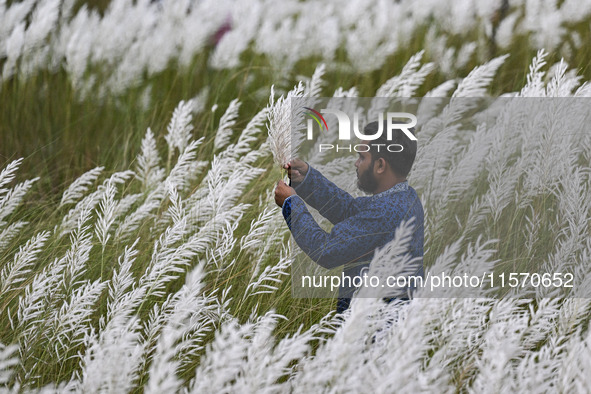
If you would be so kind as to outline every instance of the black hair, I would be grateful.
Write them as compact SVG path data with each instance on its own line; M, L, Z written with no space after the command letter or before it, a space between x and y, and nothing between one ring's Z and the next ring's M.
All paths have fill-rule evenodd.
M410 171L415 159L417 150L417 141L411 140L402 130L398 129L392 130L392 139L388 141L386 131L388 125L384 122L381 136L377 140L368 141L370 148L370 153L372 157L372 166L376 159L383 158L389 164L394 173L401 177L406 177ZM379 122L375 121L366 125L363 132L368 135L377 134ZM386 147L393 144L402 145L402 150L392 148L393 152L389 151ZM407 129L415 136L414 128Z

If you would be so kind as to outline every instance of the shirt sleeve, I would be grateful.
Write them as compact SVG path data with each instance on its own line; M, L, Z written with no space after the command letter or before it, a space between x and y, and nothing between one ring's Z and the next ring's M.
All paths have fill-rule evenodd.
M297 193L304 201L317 210L323 216L328 219L331 223L336 224L359 212L359 208L351 195L338 187L327 179L317 170L310 165L306 176L302 182L294 187Z
M316 222L308 210L304 202L297 194L285 200L282 208L282 212L297 244L313 261L326 268L332 268L347 264L351 264L371 259L376 248L383 245L388 237L389 231L383 226L384 218L380 211L364 210L334 225L330 233L323 230Z

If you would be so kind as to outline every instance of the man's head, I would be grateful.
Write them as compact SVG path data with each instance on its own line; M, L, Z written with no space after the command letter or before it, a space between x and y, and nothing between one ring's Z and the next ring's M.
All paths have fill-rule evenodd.
M409 139L402 130L394 129L392 132L392 140L387 140L386 124L384 124L383 133L378 139L371 141L362 141L361 144L369 145L370 149L368 152L359 152L359 157L356 164L358 179L358 187L365 192L375 194L388 189L397 183L404 181L409 173L416 156L417 142ZM364 133L368 135L376 134L378 130L378 122L371 122L364 129ZM409 129L414 135L414 128Z

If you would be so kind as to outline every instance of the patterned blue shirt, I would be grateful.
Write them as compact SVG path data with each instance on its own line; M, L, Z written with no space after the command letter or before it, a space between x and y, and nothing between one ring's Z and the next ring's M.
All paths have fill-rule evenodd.
M367 267L376 249L385 245L394 238L396 229L402 221L408 221L414 216L414 229L409 252L412 257L420 259L418 275L423 275L423 268L424 214L421 202L415 190L405 182L399 183L390 189L376 195L355 198L332 183L317 170L310 166L305 179L295 187L297 194L286 199L282 208L283 215L298 246L315 262L325 268L344 266L344 275L353 277L359 275L362 268ZM308 210L306 203L316 209L334 225L330 233L323 230L316 222ZM339 290L339 298L350 298L355 289L342 287Z

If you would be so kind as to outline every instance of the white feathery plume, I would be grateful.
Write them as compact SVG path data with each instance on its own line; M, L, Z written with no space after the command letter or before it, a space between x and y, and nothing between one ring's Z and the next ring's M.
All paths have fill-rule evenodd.
M186 219L184 218L167 229L154 244L150 266L139 282L140 286L148 288L147 294L153 293L157 296L162 296L161 288L163 288L165 283L176 278L180 274L184 272L184 268L188 263L189 258L194 255L185 249L174 247L187 233Z
M216 240L218 234L228 223L240 220L245 208L244 204L239 204L234 207L223 211L214 216L195 233L190 236L183 243L178 244L189 232L186 216L166 230L155 243L149 268L139 281L140 286L146 289L146 294L160 297L164 295L163 289L168 282L177 278L180 274L184 273L192 258L201 253L206 252Z
M250 228L247 234L240 238L240 249L246 251L258 256L267 237L269 228L276 219L277 212L279 208L275 206L266 206L256 219L251 220Z
M586 377L589 373L587 365L590 357L588 333L584 334L579 326L575 332L567 336L558 334L549 338L544 347L538 352L528 355L526 365L534 368L526 371L526 376L536 378L532 383L529 379L521 379L516 385L521 383L535 385L533 391L549 387L548 391L571 392L584 392L590 390ZM555 324L560 325L560 320Z
M588 82L584 82L575 92L574 96L577 97L591 97L591 84Z
M179 190L183 192L195 175L196 170L200 168L199 166L195 167L197 154L196 149L204 142L204 136L199 139L190 142L182 152L177 161L177 162L170 172L168 176L162 184L170 183ZM165 193L165 189L159 192Z
M32 282L27 288L24 295L19 300L19 306L17 314L18 323L17 327L22 334L21 343L21 353L27 353L35 340L43 331L39 326L45 326L48 320L40 318L47 312L48 308L55 307L54 303L60 298L62 291L69 292L81 283L80 279L85 264L88 260L90 251L92 247L92 235L89 231L89 226L85 225L92 213L92 208L87 206L82 212L77 224L77 228L71 236L71 247L62 258L56 260L41 272L35 276Z
M372 298L357 298L352 301L350 309L332 337L321 343L314 357L309 357L300 361L299 372L293 377L291 386L299 392L319 392L331 387L337 387L342 385L354 391L362 390L363 380L359 381L363 373L367 374L367 368L359 374L359 370L365 363L369 363L369 342L368 337L372 329L372 315L376 313L383 303L381 300ZM317 370L322 370L323 374L318 374ZM353 353L357 357L350 357Z
M495 301L491 299L479 298L453 298L449 299L437 299L421 300L421 302L433 302L439 311L427 324L438 333L432 336L432 348L434 352L430 359L429 364L452 372L455 366L464 367L462 363L469 363L473 354L479 350L482 334L486 327L485 319ZM397 329L410 329L403 324L398 327L393 327L393 331ZM414 312L409 309L409 313Z
M28 222L23 221L19 221L10 224L0 232L0 254L2 254L15 237L19 234L20 230L26 226Z
M202 112L205 108L205 107L209 93L209 87L205 87L189 101L193 102L192 103L192 112L195 116L196 115Z
M66 214L64 216L61 224L55 227L54 232L58 233L60 237L71 233L76 227L80 218L87 209L93 210L99 202L102 195L102 189L99 188L82 199Z
M536 306L533 300L528 300L528 312L525 316L529 319L527 326L521 333L521 341L522 345L525 350L523 356L528 352L535 351L545 340L552 337L556 330L554 325L561 315L561 309L569 304L563 305L563 301L558 298L553 299L547 298L543 298L536 301ZM583 302L588 307L589 301L584 299Z
M427 75L433 71L435 67L434 63L427 63L421 66L421 60L425 50L421 50L411 57L404 67L399 75L391 78L382 85L376 92L376 97L412 97L417 89L423 82Z
M161 199L151 198L153 199L147 199L133 212L127 215L121 224L120 224L115 233L115 239L120 240L124 239L139 228L142 222L146 221L154 215L151 213L161 206Z
M518 357L522 350L519 336L520 332L528 322L519 315L518 303L524 300L500 300L495 303L490 314L489 328L482 335L481 354L474 360L476 375L472 387L476 392L489 389L496 391L506 391L509 382L506 378L510 371L510 362L514 357Z
M551 191L560 184L563 179L572 179L573 169L578 169L577 161L581 147L579 138L587 133L581 127L587 117L584 107L578 107L581 103L576 100L569 102L562 100L527 100L533 102L534 106L527 108L538 116L527 116L527 127L523 127L524 138L522 147L523 165L526 173L523 196L531 197ZM566 134L564 130L571 130ZM549 152L556 152L556 154L549 154Z
M193 126L191 124L193 116L192 113L192 101L190 100L187 102L181 100L174 111L170 122L167 127L168 134L164 137L169 147L169 154L171 155L175 148L179 150L180 153L183 153L192 137L191 131L193 130Z
M333 97L358 97L359 95L358 89L355 87L349 88L351 89L346 90L342 87L340 87L335 90Z
M197 148L203 141L205 137L201 137L198 141L191 141L180 155L176 163L165 180L159 183L153 191L149 194L141 205L132 213L128 214L117 230L115 234L116 239L122 239L126 237L136 230L142 222L151 216L153 211L159 207L166 196L171 186L178 190L182 191L188 187L189 183L194 177L197 171L201 168L203 163L195 161Z
M124 183L136 175L132 170L126 170L124 171L116 172L112 174L109 178L105 180L101 186L99 186L99 189L105 190L105 186L109 183L119 184L123 184Z
M246 357L246 353L249 343L244 339L253 332L251 323L241 325L233 319L229 322L225 323L217 333L213 341L208 346L206 354L201 358L201 362L196 371L196 375L192 382L192 387L185 393L199 393L214 387L228 387L235 378L241 372L241 366Z
M177 356L181 361L182 367L188 367L205 347L205 343L206 335L212 331L231 316L228 310L230 301L233 300L227 296L231 286L227 286L219 297L217 288L206 294L202 290L201 294L191 291L198 297L186 296L185 292L179 292L181 293L175 306L174 314L167 320L170 322L175 320L179 321L178 317L178 313L183 314L189 318L183 326L182 340L177 347ZM193 275L192 271L189 275Z
M278 287L283 281L281 277L289 275L287 271L291 266L293 259L289 250L290 249L284 247L280 252L279 261L274 265L267 266L256 280L250 282L245 291L245 296L252 296L262 294L273 294L278 288Z
M81 365L80 380L75 382L75 392L130 392L135 386L139 378L138 374L142 357L145 350L140 340L139 321L138 317L130 317L121 313L116 313L103 329L96 333L93 327L84 339L85 353L81 357Z
M319 64L316 68L310 80L306 85L304 96L309 97L320 97L323 85L326 85L322 78L326 72L326 68L325 64Z
M495 222L499 221L502 212L513 200L515 193L515 189L519 180L521 164L519 160L515 165L511 167L507 170L498 165L489 168L488 181L490 187L485 196L487 203L485 209L492 214L492 218Z
M372 390L378 392L387 391L388 387L396 385L404 392L428 391L429 387L437 387L445 391L453 391L452 376L446 369L445 365L429 364L429 369L420 367L428 362L430 353L434 351L432 343L434 338L433 333L437 326L438 311L445 309L450 300L440 300L443 302L432 302L436 300L415 300L407 305L401 305L393 302L383 307L372 320L377 320L373 327L377 328L375 335L375 343L371 348L367 357L374 365L359 371L351 371L358 376L351 376L347 383L354 384L351 380L361 378L361 384L367 385ZM391 357L395 353L400 357Z
M88 171L82 175L73 182L70 185L64 192L60 203L60 207L69 204L74 203L84 196L84 195L88 190L89 186L93 184L105 168L101 166Z
M490 247L499 241L495 239L483 241L480 235L474 243L468 243L459 261L456 261L451 272L465 274L469 276L475 276L482 277L489 272L493 272L495 265L500 261L491 259L497 251ZM436 294L443 294L447 297L491 297L496 289L492 288L487 288L488 278L484 278L482 286L474 288L469 286L465 287L440 288L433 292L432 296L436 296Z
M274 315L270 312L258 319L249 339L250 345L247 349L246 359L241 368L233 387L237 392L254 391L258 392L265 391L279 391L286 388L280 381L289 377L296 368L293 365L294 361L303 359L309 354L311 349L310 342L316 339L319 331L328 329L322 326L322 322L306 331L299 329L292 335L288 335L280 339L274 338L273 333L279 319L285 319L280 315Z
M5 387L11 379L14 372L13 368L19 363L17 352L18 352L18 346L12 345L7 346L1 343L0 344L0 385Z
M301 81L294 89L287 94L287 97L281 96L276 102L273 85L271 88L271 93L268 108L268 119L269 121L267 125L269 136L270 147L274 157L275 163L282 167L288 163L291 157L292 153L296 150L297 146L292 146L293 137L292 134L292 117L291 98L303 97L304 91L304 86Z
M551 80L546 87L546 97L572 97L574 91L580 84L581 76L576 76L576 70L571 70L567 72L568 68L568 64L562 58L561 61L553 66L550 71L553 75Z
M380 278L381 283L385 283L387 276L401 276L416 275L422 263L420 259L412 258L409 253L410 244L415 228L414 217L409 221L403 221L396 230L394 238L381 248L376 251L369 266L368 276ZM358 289L356 297L364 298L365 297L386 297L407 296L408 289L404 288L374 288L370 286L364 286Z
M521 90L518 95L520 97L540 97L545 96L544 85L542 80L545 74L546 73L540 70L547 64L545 60L548 54L544 49L539 49L529 68L529 72L527 76L527 83Z
M25 195L39 178L38 177L18 184L4 194L4 196L0 197L0 227L4 226L5 224L4 220L8 215L12 214L21 203Z
M209 170L199 189L187 199L187 206L191 207L188 216L192 227L200 227L200 223L205 223L218 213L226 209L234 208L242 193L251 180L262 173L263 169L253 167L243 161L237 162L230 155L228 156L221 154L214 156Z
M236 143L229 146L224 151L219 154L224 155L228 155L235 158L261 151L256 151L251 148L250 144L257 140L257 135L261 132L261 128L267 119L267 113L268 109L266 106L256 114L249 122L246 127L242 132ZM250 164L253 162L247 159L246 163Z
M142 340L144 343L147 350L142 358L142 370L145 371L144 375L147 375L147 366L152 359L152 355L163 327L173 311L174 304L180 293L178 291L174 293L170 293L162 303L155 303L150 309L148 317L142 324Z
M0 273L0 294L4 295L11 290L15 290L17 285L21 283L26 279L26 275L31 272L31 266L35 263L40 252L50 235L50 232L44 231L31 238L25 245L20 247L18 252L16 253L12 262L5 264Z
M186 342L191 340L187 337L191 335L199 337L203 332L194 332L195 330L200 331L211 325L206 310L211 300L201 295L204 286L203 279L204 274L203 268L200 264L187 275L186 284L175 295L171 309L158 340L149 373L149 379L145 388L147 393L177 392L182 381L177 377L177 372L181 365L180 361L174 359Z
M577 257L586 247L587 236L590 226L590 220L588 214L581 214L581 212L589 212L590 207L588 182L576 167L569 176L565 177L561 180L562 187L560 191L553 193L557 196L559 213L557 226L559 230L556 234L554 252L550 254L540 267L540 272L552 273L557 272L573 272L571 267L576 266L578 261ZM556 296L561 289L549 287L550 288L535 289L545 296Z
M9 35L16 27L19 24L29 15L31 10L35 4L35 0L27 0L17 3L12 3L8 8L5 0L0 3L0 40L2 41L6 40ZM0 52L0 57L6 55L2 52Z
M232 127L235 125L241 103L238 99L233 99L230 103L227 109L220 119L214 142L214 150L218 150L227 146L232 136L233 132Z
M231 24L231 30L227 31L216 44L214 51L209 60L209 64L215 69L234 68L240 65L240 56L249 46L260 27L260 20L263 15L265 8L264 3L260 2L252 2L248 3L237 3L233 5L222 28Z
M429 184L429 197L434 205L437 216L436 222L442 223L448 209L450 209L450 201L456 201L462 196L466 194L479 175L485 164L486 155L489 150L492 143L491 139L492 135L486 132L486 125L479 125L476 130L467 146L462 147L463 151L459 154L460 158L456 159L448 170L446 175Z
M45 313L47 305L47 293L55 290L59 284L65 265L65 259L56 260L42 272L36 275L31 284L26 288L24 296L20 296L17 314L17 323L11 322L11 329L18 329L22 332L24 337L29 336L36 331L36 327L44 321L40 317Z
M46 37L54 30L57 20L58 22L59 10L61 0L46 0L37 4L32 14L31 21L26 32L23 52L27 54L41 46Z
M60 260L64 260L65 264L64 273L62 280L62 285L67 292L80 285L84 280L83 276L85 272L84 268L89 259L91 249L93 245L92 240L93 236L90 225L86 225L92 214L92 208L86 207L82 212L77 222L77 226L70 235L70 248ZM61 264L57 263L58 267Z
M198 232L192 235L183 243L176 245L188 233L187 220L186 216L172 226L168 228L156 243L152 257L152 261L149 269L140 280L140 286L145 289L146 294L152 294L156 296L163 296L162 288L169 282L185 271L184 267L188 265L192 257L207 250L215 240L218 232L223 229L226 223L239 220L244 209L243 203L220 213L203 225Z
M518 18L521 16L517 13L513 13L508 15L503 19L501 21L497 29L495 37L495 41L499 48L506 50L510 45L513 40L513 37L518 34L523 30L521 22L518 22Z
M463 44L459 51L458 51L455 63L455 67L458 69L464 68L467 64L477 48L477 44L474 42L468 42Z
M150 190L154 188L158 182L160 182L164 176L164 169L159 167L159 162L160 160L154 136L150 128L148 128L146 134L142 140L141 145L141 153L137 158L137 170L136 168L137 177L142 183L145 190Z
M124 310L130 305L128 298L134 283L134 279L131 272L132 266L138 253L136 248L139 240L139 238L130 246L126 246L123 255L119 257L119 270L115 271L111 280L108 286L109 298L107 306L107 318L109 319Z
M19 338L21 360L28 360L35 346L39 346L39 341L50 336L55 336L48 341L50 347L45 348L58 358L61 353L58 343L54 342L56 335L60 335L56 330L60 324L67 321L75 325L74 329L67 329L67 338L82 337L83 333L77 330L74 322L80 318L82 324L85 319L82 315L89 316L93 311L89 297L98 296L98 289L102 284L93 285L85 291L81 288L76 289L82 282L80 278L92 247L91 239L92 235L89 231L89 226L85 226L92 213L92 208L86 206L82 211L75 231L71 239L71 247L61 259L57 259L43 271L37 274L20 299L17 315L18 322L16 326L21 334ZM36 367L25 372L25 381L36 373ZM65 294L73 294L70 305L64 302ZM54 317L65 314L57 322ZM61 344L63 349L68 350L68 345ZM81 297L78 301L75 297L76 293ZM71 311L75 316L68 317Z
M25 41L25 21L18 23L18 24L11 33L5 43L6 60L4 63L1 78L7 80L15 74L17 62L21 57Z
M465 223L461 224L462 228L462 238L466 237L469 234L479 225L485 220L490 211L489 207L490 203L487 199L487 195L483 196L478 196L470 206L468 214ZM437 230L440 230L439 226Z
M111 236L109 230L115 220L114 211L115 213L116 204L115 197L116 189L112 182L107 183L107 184L100 203L100 212L97 211L98 218L95 227L95 231L98 240L102 246L102 250L104 251L106 245Z
M52 310L48 319L50 326L49 330L42 333L48 339L48 344L47 348L55 351L56 356L66 352L72 348L83 342L86 335L89 331L89 323L92 315L95 311L94 307L101 294L106 287L106 283L97 279L94 283L89 281L74 291L70 299L62 304L59 310Z
M486 93L486 89L493 79L498 69L508 57L509 54L497 57L482 65L475 67L458 85L452 96L453 98L464 97L481 97Z
M400 74L391 78L379 87L376 92L376 96L372 101L371 107L368 112L368 119L377 119L379 114L385 111L392 102L383 98L398 97L412 97L425 79L435 68L434 63L427 63L421 66L421 60L425 50L421 50L410 58L402 70Z
M132 206L139 200L144 196L141 192L137 194L130 194L125 196L118 201L113 212L113 216L115 220L119 219L123 214L127 213Z
M167 186L168 188L169 200L171 204L168 210L172 219L174 225L180 223L186 214L186 211L182 200L174 186L168 182Z
M200 215L208 218L223 211L235 205L242 192L253 178L261 174L264 170L260 168L256 168L246 164L236 165L233 161L215 156L212 161L212 165L204 181L207 186L207 194L200 205L195 207L196 209L203 210L206 215Z
M197 368L188 393L200 393L213 387L218 388L224 387L233 392L258 392L265 391L272 392L281 391L284 387L278 382L288 377L292 370L291 363L296 360L302 360L310 349L309 342L315 338L317 334L323 328L315 327L305 332L300 331L277 342L272 334L278 320L284 316L269 312L255 320L253 316L248 323L240 324L234 320L227 322L216 335L213 342L209 344L205 355Z
M218 234L215 245L210 249L206 250L206 258L207 264L211 264L215 265L217 274L218 273L231 267L235 263L236 259L230 261L226 258L230 254L237 242L237 238L234 237L234 233L239 223L239 219L232 223L228 222L221 230L221 234Z
M23 160L24 159L20 158L9 163L0 173L0 196L8 192L8 189L2 187L8 184L14 179L19 167Z
M61 237L68 234L76 228L78 223L78 219L81 215L81 212L87 209L94 209L103 197L103 195L107 189L107 184L122 184L135 175L134 171L128 170L126 171L116 172L104 181L96 190L85 197L80 201L63 217L61 225L57 226L53 231L59 232L59 236Z
M244 240L246 249L251 251L251 252L256 259L256 261L253 265L251 277L248 283L252 283L255 277L259 275L260 269L264 259L267 257L269 252L281 245L283 237L290 230L278 224L281 224L276 220L270 220L275 217L277 212L274 208L268 211L262 213L270 219L266 222L262 222L259 220L266 220L266 218L260 216L254 224L251 224L251 229L254 232L264 231L267 236L263 237L256 241L252 240L248 236L241 238L241 244ZM252 250L255 245L254 241L259 249L252 251ZM257 227L262 224L263 227ZM248 246L252 243L252 247Z
M444 82L438 86L432 89L424 95L426 96L424 97L447 97L449 92L454 88L456 84L456 80L449 80Z

